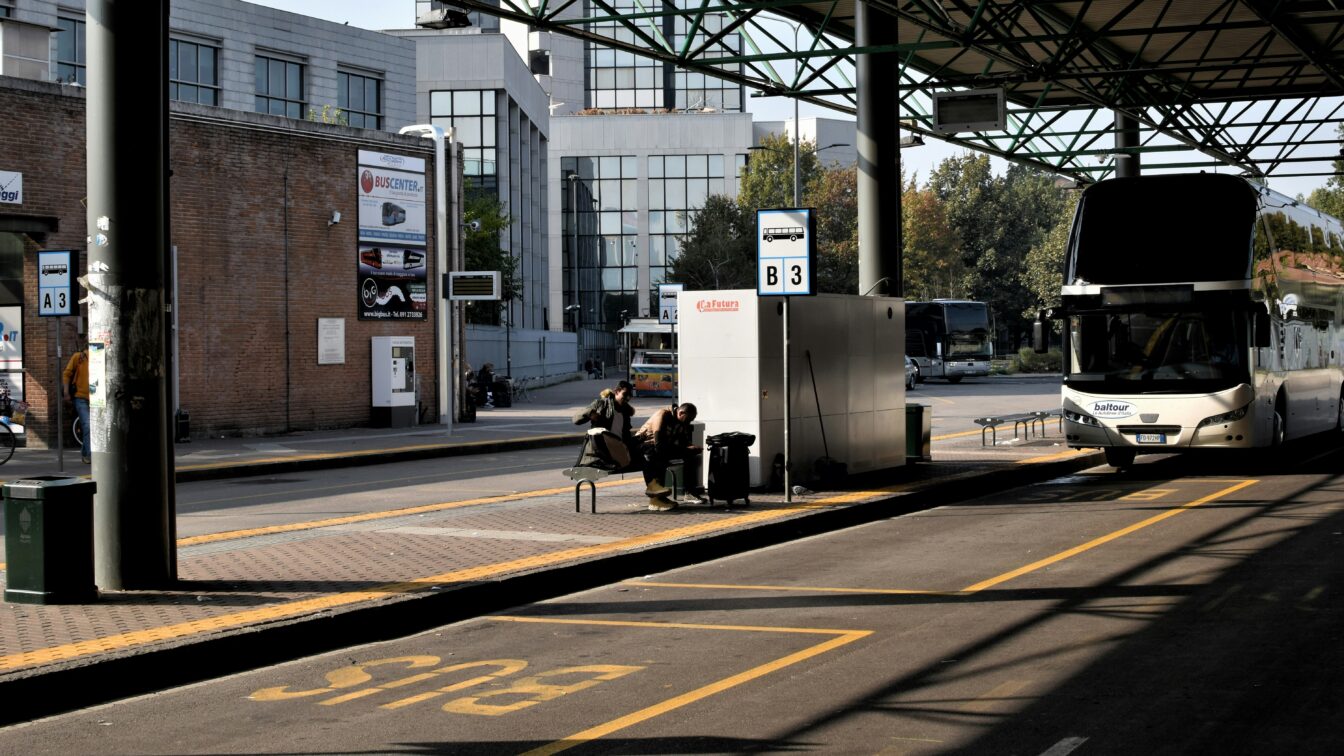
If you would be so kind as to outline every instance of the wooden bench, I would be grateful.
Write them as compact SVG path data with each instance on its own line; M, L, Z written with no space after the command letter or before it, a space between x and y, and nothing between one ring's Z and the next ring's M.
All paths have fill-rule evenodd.
M975 418L974 422L981 426L982 447L986 445L986 433L990 433L991 445L997 445L997 428L1011 424L1013 428L1014 439L1020 438L1020 433L1025 433L1029 436L1035 436L1038 428L1042 438L1046 435L1047 422L1052 416L1058 419L1060 432L1062 432L1062 415L1060 410L1043 410L1030 412Z

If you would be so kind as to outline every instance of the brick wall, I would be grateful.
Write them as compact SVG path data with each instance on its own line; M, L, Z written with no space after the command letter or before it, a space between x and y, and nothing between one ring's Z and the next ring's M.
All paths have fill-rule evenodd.
M190 413L193 435L254 434L366 425L370 420L370 339L374 336L414 336L422 404L436 405L434 307L438 300L432 233L427 258L430 311L425 321L358 321L356 166L359 148L427 158L428 198L432 199L432 155L428 140L175 103L171 125L172 242L178 247L180 405ZM0 168L24 173L24 205L0 207L0 212L57 216L61 227L42 247L83 250L86 231L81 198L85 195L83 97L79 90L0 77L0 111L11 115L10 132L0 146ZM31 445L47 444L58 391L53 319L36 316L36 255L25 255L25 392L31 404L29 433ZM317 318L345 319L345 364L317 365ZM73 319L68 319L62 339L67 355L75 339ZM333 210L343 215L339 225L327 224Z

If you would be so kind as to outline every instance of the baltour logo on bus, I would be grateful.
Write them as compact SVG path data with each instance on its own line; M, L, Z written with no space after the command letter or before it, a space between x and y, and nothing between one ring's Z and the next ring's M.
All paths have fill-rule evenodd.
M1134 405L1128 402L1115 400L1100 400L1092 403L1090 414L1095 417L1109 419L1120 419L1132 416L1136 411Z

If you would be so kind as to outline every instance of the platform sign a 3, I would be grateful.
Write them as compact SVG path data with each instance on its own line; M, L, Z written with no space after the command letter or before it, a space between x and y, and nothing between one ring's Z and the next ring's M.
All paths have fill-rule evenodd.
M758 257L758 296L810 295L815 293L815 218L811 208L765 209L757 211Z
M73 293L73 253L69 251L43 251L38 253L38 272L39 316L68 316L74 314L75 303Z

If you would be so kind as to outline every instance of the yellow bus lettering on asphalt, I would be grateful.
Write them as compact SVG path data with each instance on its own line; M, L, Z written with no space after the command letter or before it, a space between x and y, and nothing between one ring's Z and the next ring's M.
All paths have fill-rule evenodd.
M644 668L639 666L607 665L584 665L553 670L519 680L509 688L485 693L479 696L459 698L444 704L442 710L452 713L498 716L516 711L572 693L587 689L603 682L617 679ZM541 682L545 679L581 674L590 676L570 684L550 684ZM483 699L509 696L523 696L518 700L507 703L481 703Z
M319 695L363 684L372 680L373 676L366 671L369 668L390 665L400 665L410 669L431 667L441 662L438 656L423 655L381 659L345 667L327 673L328 686L308 690L290 691L288 685L263 689L253 693L250 698L257 701L278 701Z

